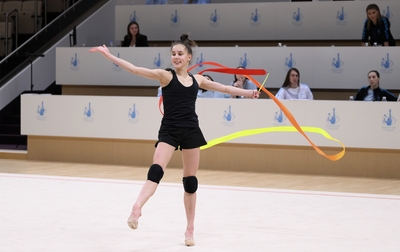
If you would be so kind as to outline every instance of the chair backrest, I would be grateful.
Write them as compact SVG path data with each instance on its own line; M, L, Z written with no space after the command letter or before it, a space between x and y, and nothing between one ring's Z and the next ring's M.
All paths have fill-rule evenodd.
M6 23L4 22L0 22L0 38L6 38ZM9 38L13 37L11 36L13 31L12 28L12 23L10 23L12 22L8 23L8 38Z
M30 12L34 13L35 9L35 1L25 1L23 2L22 3L22 7L21 11L24 12ZM37 1L38 15L40 16L42 13L43 6L42 5L42 1Z
M67 8L69 7L69 1L63 0L50 0L52 1L47 1L47 11L50 12L62 12ZM64 6L65 5L67 6Z
M12 10L17 9L19 11L21 11L22 7L22 1L7 1L3 3L3 7L2 12L6 12L6 13Z

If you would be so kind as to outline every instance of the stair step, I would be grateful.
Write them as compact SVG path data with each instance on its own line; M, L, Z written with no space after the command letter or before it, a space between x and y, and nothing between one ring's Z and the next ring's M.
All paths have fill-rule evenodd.
M20 120L20 115L3 115L1 118L0 122L2 122L2 124L20 124L21 118Z
M27 137L26 135L8 134L0 134L0 144L4 144L9 145L9 144L22 145L27 145Z
M20 125L18 124L0 124L0 134L20 134Z

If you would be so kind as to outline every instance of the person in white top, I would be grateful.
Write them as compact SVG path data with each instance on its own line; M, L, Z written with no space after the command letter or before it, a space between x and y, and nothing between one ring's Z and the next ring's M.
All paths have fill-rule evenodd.
M278 99L304 99L313 100L313 95L310 89L307 84L300 83L300 74L298 69L296 68L292 68L288 70L284 83L275 96Z

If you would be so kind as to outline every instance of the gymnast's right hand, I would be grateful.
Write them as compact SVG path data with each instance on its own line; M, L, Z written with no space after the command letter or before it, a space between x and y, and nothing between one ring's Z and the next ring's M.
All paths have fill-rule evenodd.
M105 45L101 46L93 47L88 51L93 52L100 52L105 55L110 53L108 49Z

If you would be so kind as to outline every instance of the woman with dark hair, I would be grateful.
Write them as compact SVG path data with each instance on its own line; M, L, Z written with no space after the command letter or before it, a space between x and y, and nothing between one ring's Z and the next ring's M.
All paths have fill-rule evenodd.
M173 43L171 47L171 63L175 69L152 69L136 66L111 54L105 45L89 49L93 52L100 52L106 58L131 73L153 80L158 81L162 89L164 113L158 135L158 140L155 145L156 149L153 158L153 162L148 171L147 178L134 204L130 215L127 221L128 226L133 229L137 229L139 220L142 214L142 209L145 204L156 191L174 151L178 149L182 151L184 202L187 224L185 235L185 245L194 246L194 225L196 202L196 193L198 186L198 181L196 175L200 160L200 147L207 144L199 125L199 121L196 112L196 101L199 88L254 98L258 98L260 93L256 90L247 90L225 85L212 81L201 75L188 73L188 67L193 56L192 47L196 45L194 41L189 39L187 34L182 34L179 41Z
M217 92L218 91L208 90L200 88L198 92L197 98L225 98L223 93ZM213 79L210 75L204 74L202 76L211 81L215 81Z
M148 43L147 36L140 33L140 29L139 24L135 21L133 21L128 24L127 29L127 35L125 35L124 40L121 46L124 47L148 47Z
M298 69L296 68L292 68L288 70L286 77L282 86L279 90L275 97L279 99L304 99L313 100L313 95L310 89L307 84L301 83L300 82L300 74Z
M366 9L367 18L364 24L362 35L362 45L366 45L370 39L371 45L384 46L396 46L395 41L391 33L390 28L390 22L387 17L381 15L379 7L375 4L369 4Z
M231 86L247 90L252 90L257 89L257 86L245 76L240 74L234 74L234 78L233 82L230 83ZM225 98L246 98L242 96L230 95L224 94ZM242 66L238 66L237 69L246 69L246 68Z
M383 97L386 97L387 102L388 101L397 101L398 98L394 95L386 90L379 87L380 81L380 73L376 70L372 70L368 72L368 80L370 85L362 87L357 93L355 99L355 100L372 101L382 101Z

